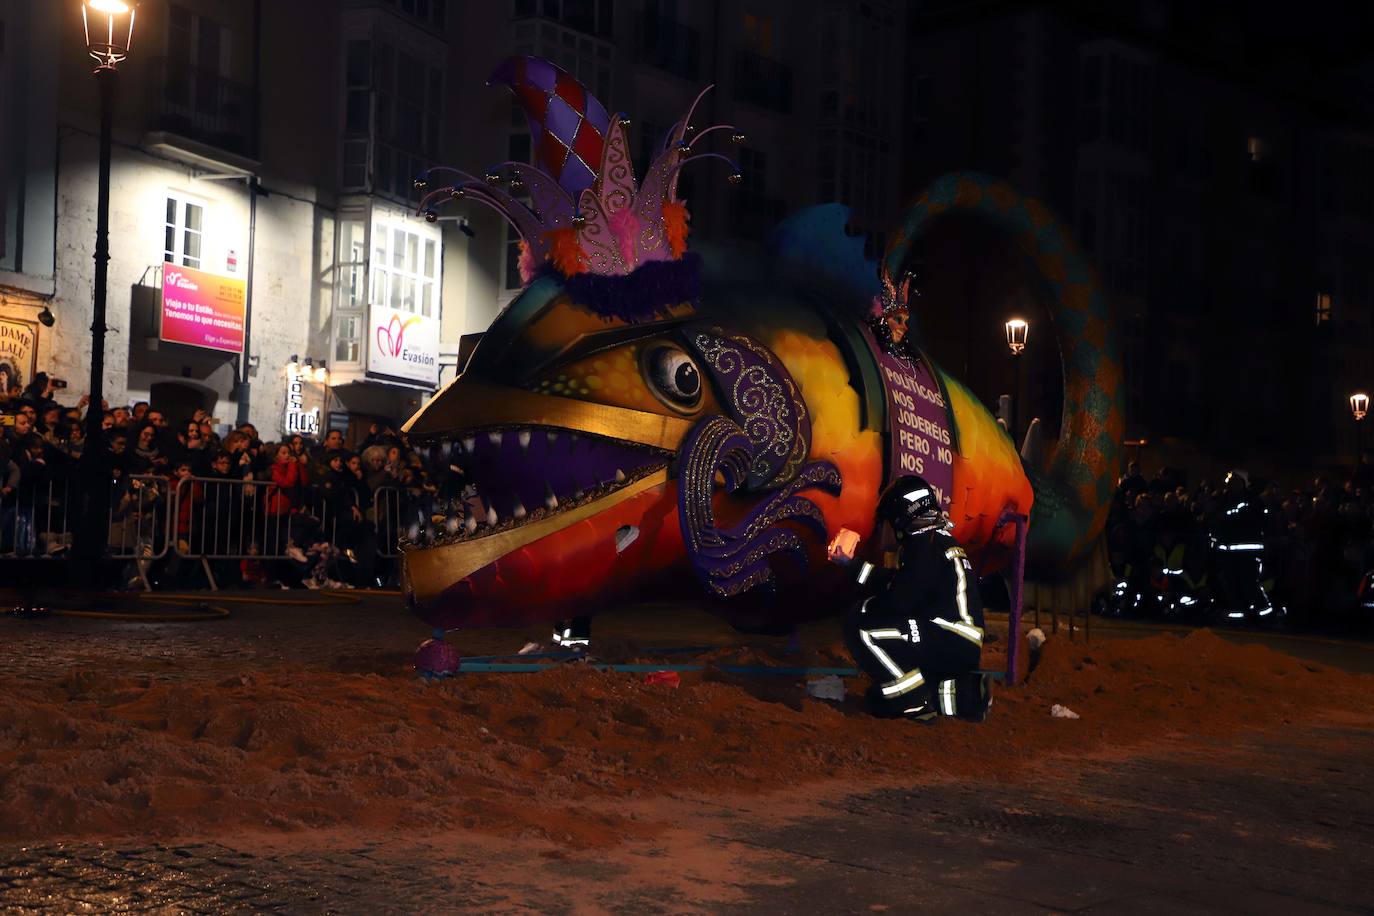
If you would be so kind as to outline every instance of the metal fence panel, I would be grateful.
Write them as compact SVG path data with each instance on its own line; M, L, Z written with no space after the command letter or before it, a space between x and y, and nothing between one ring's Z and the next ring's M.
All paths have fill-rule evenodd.
M163 558L169 549L169 508L172 501L171 487L167 479L159 475L133 475L118 482L112 491L109 518L107 556L116 559L151 560Z
M107 518L108 558L151 562L170 556L208 561L294 559L298 561L319 543L342 549L355 542L375 543L376 556L393 561L400 556L400 542L407 529L426 523L425 502L396 487L381 487L372 494L372 507L353 512L346 495L332 497L324 490L305 488L289 493L272 482L210 477L190 477L173 480L151 474L117 479L112 490ZM69 552L82 510L80 481L69 474L29 486L22 486L0 499L0 559L47 559L63 557Z

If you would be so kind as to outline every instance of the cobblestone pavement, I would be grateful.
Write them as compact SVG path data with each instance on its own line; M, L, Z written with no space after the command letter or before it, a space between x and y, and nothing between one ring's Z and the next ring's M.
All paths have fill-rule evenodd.
M460 835L387 839L353 846L299 836L269 849L226 841L180 845L58 844L0 848L0 909L7 913L150 912L183 913L291 912L310 913L520 912L535 911L848 913L869 912L1283 913L1374 912L1374 800L1374 762L1365 725L1323 726L1231 744L1228 755L1180 750L1116 761L1079 763L1050 771L1033 787L946 780L816 802L802 816L771 817L769 798L680 800L687 831L715 850L726 867L717 869L666 841L641 848L591 854L552 853L536 845L471 843ZM685 883L640 867L656 859L683 863Z

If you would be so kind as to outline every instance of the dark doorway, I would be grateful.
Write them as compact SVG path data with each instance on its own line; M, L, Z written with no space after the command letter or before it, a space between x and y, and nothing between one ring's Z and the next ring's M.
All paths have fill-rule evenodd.
M150 408L162 412L171 426L190 418L197 409L204 409L213 415L218 396L215 392L177 382L162 382L153 384L150 388Z

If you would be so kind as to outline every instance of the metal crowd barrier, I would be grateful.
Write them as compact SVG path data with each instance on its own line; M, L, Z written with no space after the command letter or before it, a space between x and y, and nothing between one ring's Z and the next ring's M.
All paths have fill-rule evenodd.
M396 487L380 487L373 493L373 510L376 528L378 556L390 559L398 559L400 555L399 545L401 538L405 531L405 518L408 513L409 501L405 492Z
M151 564L170 558L200 562L213 585L213 563L248 560L300 560L320 553L311 549L322 543L340 549L366 541L377 557L392 560L400 557L399 543L406 529L423 516L422 505L398 487L383 487L374 492L372 506L356 514L338 510L347 498L338 498L332 506L328 493L311 487L289 492L269 481L195 477L171 480L160 475L133 475L114 482L109 503L107 558L133 562L146 587ZM79 485L74 477L64 476L33 486L21 487L0 499L0 559L51 559L64 557L70 551L81 513Z
M80 508L72 501L77 493L66 475L35 485L22 485L0 498L0 558L50 559L64 556L72 544L71 515Z

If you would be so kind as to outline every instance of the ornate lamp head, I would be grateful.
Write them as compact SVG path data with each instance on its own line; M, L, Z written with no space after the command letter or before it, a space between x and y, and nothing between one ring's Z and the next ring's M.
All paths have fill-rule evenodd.
M489 82L508 86L518 99L528 119L537 165L510 161L491 168L482 178L448 167L432 168L416 178L416 189L426 191L419 212L428 214L452 199L474 200L498 211L521 235L520 271L526 284L542 271L554 271L565 279L578 278L586 288L618 300L625 297L606 290L628 290L632 284L601 281L629 277L649 268L632 283L636 291L667 286L666 293L700 285L675 275L698 272L695 259L685 259L689 215L685 203L676 196L677 177L683 165L699 159L720 159L730 164L732 176L740 172L733 160L715 152L690 153L702 137L715 130L736 131L732 125L719 125L692 132L689 122L706 89L699 94L684 118L672 127L638 185L626 135L629 118L614 116L571 75L548 61L532 56L512 56L496 68ZM449 176L456 180L444 184L435 179ZM617 313L623 303L606 307Z

